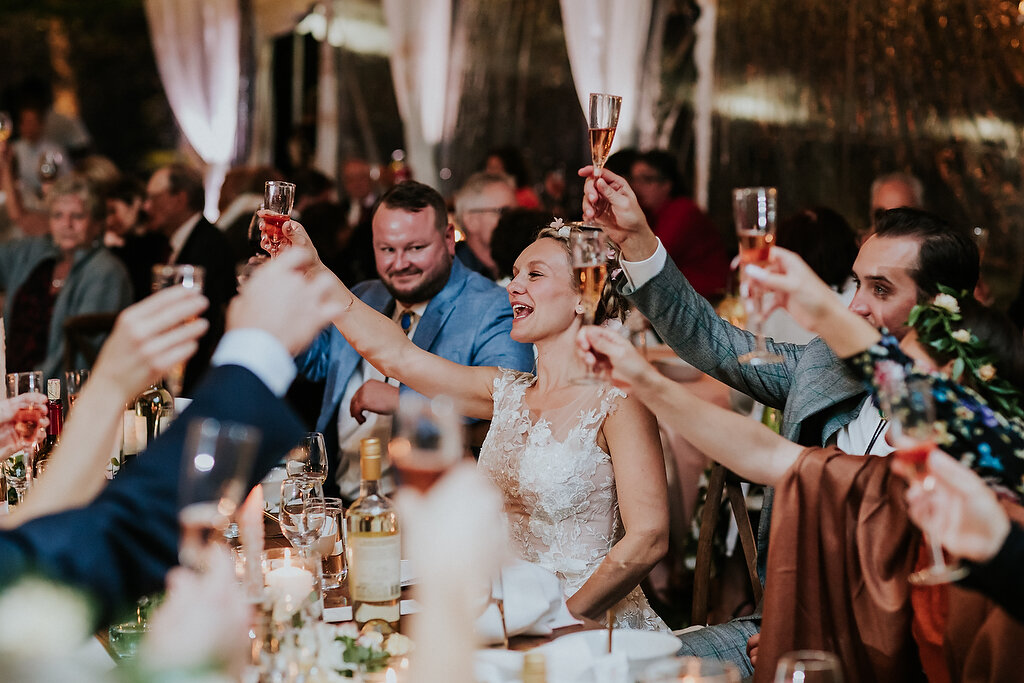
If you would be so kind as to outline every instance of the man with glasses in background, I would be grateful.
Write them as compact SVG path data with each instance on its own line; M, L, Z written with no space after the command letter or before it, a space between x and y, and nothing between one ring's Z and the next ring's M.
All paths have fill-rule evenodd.
M457 243L455 255L466 267L493 280L498 277L497 268L491 256L491 237L503 212L517 206L513 179L508 175L485 172L480 172L471 176L455 195L455 207L456 219L465 236L465 240Z

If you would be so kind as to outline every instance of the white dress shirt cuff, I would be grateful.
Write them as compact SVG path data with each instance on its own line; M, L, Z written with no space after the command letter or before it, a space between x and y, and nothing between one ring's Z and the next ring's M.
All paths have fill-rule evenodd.
M649 257L641 261L629 261L621 258L619 262L628 283L629 293L641 287L654 277L664 268L667 257L667 252L659 238L658 245L654 253Z
M211 365L239 365L251 371L278 397L283 397L297 374L297 370L293 358L279 341L267 331L255 328L229 330L223 335L211 359Z

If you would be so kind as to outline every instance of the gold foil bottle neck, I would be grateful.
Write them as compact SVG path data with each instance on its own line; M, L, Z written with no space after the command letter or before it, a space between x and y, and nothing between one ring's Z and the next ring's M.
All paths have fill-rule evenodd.
M381 475L382 447L380 439L375 437L361 439L360 449L361 479L369 481L374 481L379 480Z

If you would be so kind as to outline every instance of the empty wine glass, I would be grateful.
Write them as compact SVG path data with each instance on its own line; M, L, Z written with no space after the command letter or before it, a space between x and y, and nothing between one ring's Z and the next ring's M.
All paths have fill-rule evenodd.
M774 683L842 683L843 679L841 665L838 658L832 653L815 650L802 650L785 654L780 659L777 666Z
M223 540L225 530L244 495L251 464L259 443L260 435L258 430L248 426L207 418L193 421L189 426L185 445L179 489L181 539L179 545L179 558L182 565L200 571L205 568L207 552L210 546Z
M283 224L289 220L294 203L295 185L289 182L272 180L266 182L263 204L259 214L263 222L263 231L267 238L269 245L276 251L279 247L283 239Z
M312 546L320 537L325 526L326 512L323 490L320 481L310 476L299 475L285 478L281 485L281 498L279 512L279 522L283 535L303 556L309 556Z
M875 373L878 384L878 396L880 405L890 423L889 436L896 449L893 456L909 464L914 472L914 478L927 488L930 484L927 463L928 455L935 447L938 434L935 419L934 396L931 381L925 377L907 377L902 365L887 361L876 365ZM922 529L922 540L930 549L931 565L910 575L909 582L918 585L933 585L957 581L968 574L967 568L960 565L951 565L946 562L941 545Z
M610 151L615 134L622 100L620 96L601 93L591 93L589 100L589 111L588 124L593 166L593 173L595 177L599 176Z
M328 462L323 434L318 432L309 432L304 436L303 440L286 455L285 466L287 476L309 476L315 478L322 484L326 481L328 473Z
M608 272L608 261L609 251L603 231L595 227L573 223L570 235L570 246L572 266L581 297L583 324L588 326L594 324ZM576 383L586 384L599 383L605 381L589 366L584 375L573 380Z
M190 289L196 289L202 292L204 286L205 270L202 266L184 264L174 264L170 265L156 265L152 267L152 291L156 292L166 288L180 285ZM166 378L167 390L175 397L180 397L182 393L186 363L183 361L170 370Z
M775 238L777 214L777 193L775 188L768 187L734 188L733 194L734 222L739 243L741 295L748 312L748 328L755 336L755 349L740 356L738 360L744 364L759 365L781 363L784 359L779 355L768 351L763 333L764 315L764 295L751 295L749 281L744 272L745 265L767 266L771 247Z
M68 412L70 413L89 376L89 370L84 369L78 370L69 370L65 372L65 380L68 405Z

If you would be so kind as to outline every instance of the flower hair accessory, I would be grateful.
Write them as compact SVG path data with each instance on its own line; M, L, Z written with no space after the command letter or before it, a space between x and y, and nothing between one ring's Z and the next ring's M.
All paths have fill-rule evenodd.
M952 379L959 382L966 372L971 381L965 382L977 391L995 408L1007 416L1024 417L1024 411L1020 406L1020 391L997 373L994 357L987 344L978 338L972 331L961 326L962 316L958 300L967 297L967 292L958 292L938 284L939 293L929 302L914 306L909 315L908 324L916 330L921 343L953 359Z
M568 239L571 233L571 225L565 225L562 218L555 218L549 225L550 228L556 230L557 234L560 239Z

